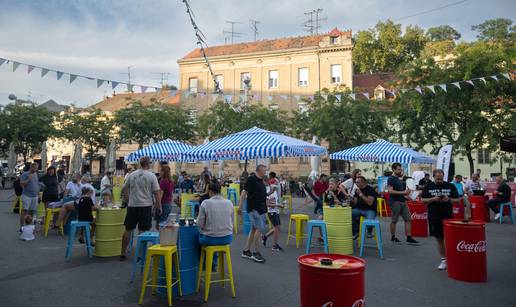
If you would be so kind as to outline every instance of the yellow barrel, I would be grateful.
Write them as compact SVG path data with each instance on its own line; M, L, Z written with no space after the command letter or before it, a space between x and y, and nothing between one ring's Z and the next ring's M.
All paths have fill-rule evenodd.
M329 253L348 254L353 254L352 222L351 207L331 207L325 206L323 209L323 218L326 223L328 239Z
M190 193L181 193L181 217L186 218L187 218L191 217L190 206L188 205L188 201L194 198L194 194Z
M126 209L107 209L100 209L96 215L96 225L95 236L96 240L95 249L95 255L99 257L108 257L119 256L121 252L121 247L122 237L125 229L124 224L126 213Z
M347 238L352 236L352 225L350 224L344 224L326 223L327 233L328 236L338 238L345 237Z
M222 187L221 188L221 195L222 195L224 199L228 199L227 198L228 187L224 186Z
M348 240L340 240L328 238L328 245L330 253L343 254L353 254L353 241L352 239Z

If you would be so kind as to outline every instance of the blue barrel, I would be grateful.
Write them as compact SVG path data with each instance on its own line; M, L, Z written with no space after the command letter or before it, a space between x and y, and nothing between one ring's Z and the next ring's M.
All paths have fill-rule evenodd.
M197 278L200 253L200 248L198 243L199 231L197 226L181 226L179 229L178 248L180 263L180 269L181 283L183 295L187 295L195 293ZM159 275L161 277L165 277L164 261L160 260ZM166 288L158 288L158 293L162 295L166 295ZM173 295L178 296L179 294L177 286L173 286ZM160 278L159 285L165 285L166 283L164 278ZM174 266L173 271L173 277L176 274Z
M250 220L249 215L247 212L247 201L246 199L243 203L243 210L242 214L243 220L243 232L246 236L247 235L250 233L251 229L251 224Z

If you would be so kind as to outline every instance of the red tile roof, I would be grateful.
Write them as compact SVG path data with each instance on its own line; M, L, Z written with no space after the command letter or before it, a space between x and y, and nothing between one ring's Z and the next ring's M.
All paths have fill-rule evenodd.
M309 47L318 46L323 37L329 36L338 36L342 35L346 38L352 38L352 30L345 31L341 31L335 28L329 33L307 36L294 37L243 43L210 47L205 50L208 57L213 56L219 56L258 52L263 52L290 49L295 49ZM198 58L202 56L200 49L196 48L181 59L189 59Z
M366 91L372 95L374 93L374 89L379 85L387 89L390 88L390 84L396 79L394 73L388 72L377 72L379 73L365 74L361 74L353 75L353 85L354 89L359 89L363 91Z
M171 97L169 90L163 90L159 92L137 93L125 93L117 94L112 97L108 97L92 106L93 108L97 108L103 111L108 112L114 112L118 110L122 109L130 105L134 101L140 101L144 105L148 105L157 102L165 104L178 104L180 100L181 91L177 91L175 96Z

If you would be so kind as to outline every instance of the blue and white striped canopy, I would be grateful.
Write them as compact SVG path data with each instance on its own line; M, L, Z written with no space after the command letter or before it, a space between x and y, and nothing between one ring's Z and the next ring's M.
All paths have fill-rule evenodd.
M393 144L384 140L379 140L375 142L358 146L334 153L330 155L330 159L339 160L370 162L379 162L418 163L431 164L435 163L435 159L422 153L416 151L412 149Z
M200 161L215 160L247 160L261 158L290 157L301 156L317 156L327 154L326 148L274 132L272 132L255 127L233 134L227 136L198 146L183 153L183 159Z
M131 162L138 161L141 157L146 156L150 157L154 161L181 161L181 154L189 149L193 148L193 146L188 144L183 143L175 140L166 139L166 140L159 142L143 148L132 153L127 156L125 160Z

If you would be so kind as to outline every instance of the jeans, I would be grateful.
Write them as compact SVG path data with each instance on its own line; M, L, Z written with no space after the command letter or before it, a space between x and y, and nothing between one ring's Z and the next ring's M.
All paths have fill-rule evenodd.
M486 202L487 207L488 207L495 213L500 213L500 208L499 208L502 203L504 203L501 199L495 198L491 199Z
M322 214L323 212L323 203L322 198L315 195L312 189L311 189L306 185L305 184L305 189L316 205L314 209L314 214Z
M233 236L232 234L226 236L220 237L216 237L208 236L203 234L199 234L199 238L198 240L199 244L205 246L209 246L224 245L231 244ZM214 271L216 270L218 257L218 253L215 253L214 256L213 260L212 269Z
M376 211L372 210L363 210L355 208L353 209L352 210L352 225L353 235L357 235L359 233L360 221L360 217L363 216L367 219L375 219L377 215ZM367 227L368 234L369 233L371 233L372 229L372 227Z
M267 232L266 225L266 218L265 214L261 214L257 211L255 210L250 211L252 212L248 212L249 218L253 229L258 229L264 236Z

